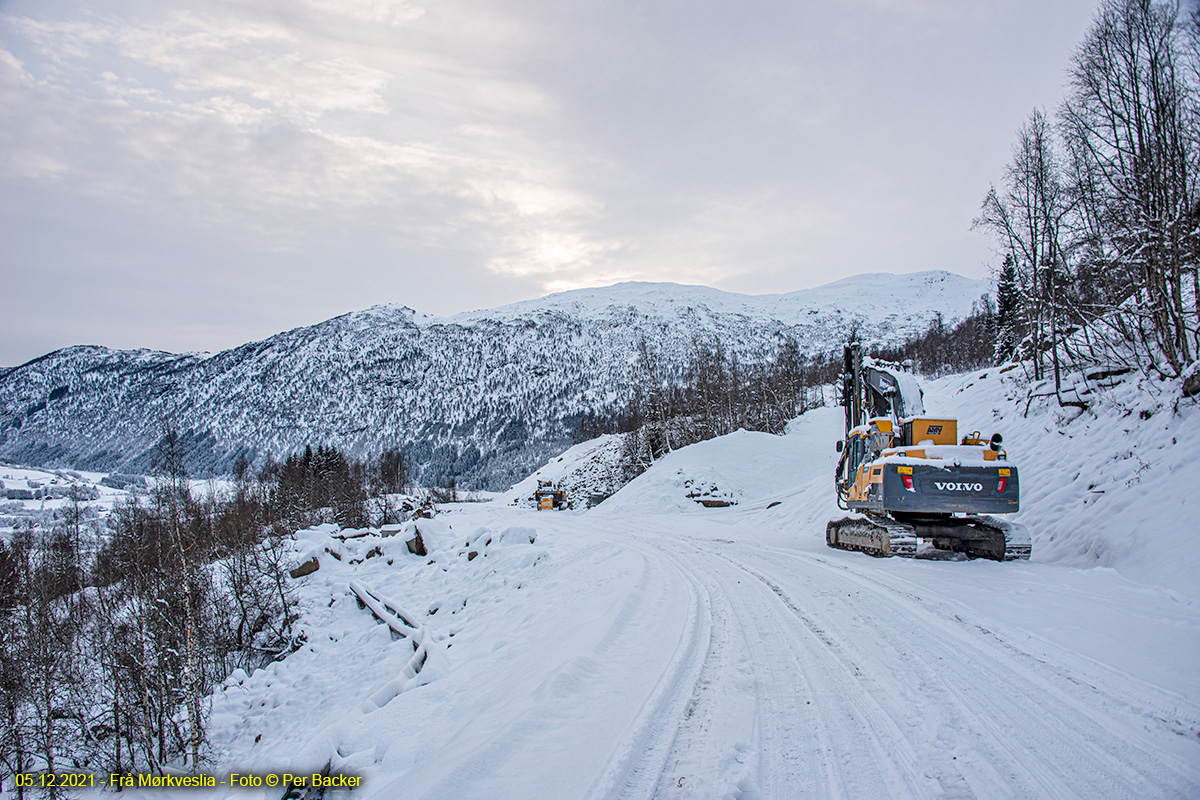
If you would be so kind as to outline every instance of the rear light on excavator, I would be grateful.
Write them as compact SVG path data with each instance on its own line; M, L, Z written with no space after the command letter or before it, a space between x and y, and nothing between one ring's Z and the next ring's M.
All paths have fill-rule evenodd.
M1005 491L1008 478L1000 477L998 485L998 493L1002 493Z
M901 475L904 486L906 490L911 492L914 491L913 479L911 475ZM1003 491L1003 488L1000 490Z

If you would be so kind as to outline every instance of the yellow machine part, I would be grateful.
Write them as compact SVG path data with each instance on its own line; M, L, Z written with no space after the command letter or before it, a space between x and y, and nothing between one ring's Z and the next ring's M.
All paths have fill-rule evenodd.
M958 445L957 432L957 420L951 419L918 418L912 420L912 443L917 444L930 439L935 445Z
M539 510L553 510L553 496L549 495L545 495L540 498L539 505Z
M875 467L876 474L874 474L870 464L861 466L857 473L855 481L848 493L848 499L855 501L865 501L869 493L871 483L881 481L882 467Z

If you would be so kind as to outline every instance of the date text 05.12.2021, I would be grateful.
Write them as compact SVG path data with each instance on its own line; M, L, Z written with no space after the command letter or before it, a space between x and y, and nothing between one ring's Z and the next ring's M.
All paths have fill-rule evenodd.
M12 777L16 788L94 788L97 784L94 775L89 773L17 773ZM105 785L102 780L99 785ZM4 788L0 786L0 792Z

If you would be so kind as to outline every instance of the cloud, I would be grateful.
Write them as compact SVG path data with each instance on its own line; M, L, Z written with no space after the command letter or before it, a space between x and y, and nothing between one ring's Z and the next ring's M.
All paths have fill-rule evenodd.
M0 248L0 267L42 263L51 250L59 263L167 263L207 273L216 258L269 302L272 283L294 266L297 298L307 283L325 314L330 296L407 301L418 288L447 312L517 299L539 291L633 279L710 283L741 291L785 291L863 271L938 268L981 270L988 242L967 230L980 196L1007 158L1011 134L1034 104L1052 104L1061 91L1061 67L1093 12L1094 0L968 4L944 0L855 0L849 3L653 3L462 0L196 0L187 4L15 0L0 11L0 205L30 209L29 222ZM87 225L97 208L117 231ZM427 288L452 272L456 292Z
M114 31L114 42L127 57L158 69L170 77L176 90L209 98L215 106L236 99L257 103L276 114L309 123L333 111L354 111L381 114L389 110L381 95L390 79L389 73L344 54L327 59L306 54L291 33L280 26L249 23L233 18L207 20L183 11L163 25Z
M498 276L536 281L548 289L626 279L665 279L712 283L744 270L781 240L814 229L806 221L830 216L790 200L769 189L711 181L722 169L735 179L761 166L753 149L728 149L697 138L635 151L606 150L602 132L583 128L591 119L574 115L583 88L521 61L520 52L540 53L537 41L564 35L560 27L527 28L476 3L451 3L429 11L400 2L311 0L290 7L286 16L226 3L134 19L95 17L57 22L9 20L37 49L46 67L41 76L24 80L25 97L15 104L27 129L50 128L55 135L21 138L38 143L20 150L27 172L72 181L84 192L152 205L165 199L197 225L242 228L269 251L303 250L314 237L374 223L378 241L468 251L479 266ZM782 83L794 84L799 98L764 114L771 127L818 127L830 114L826 88L803 84L801 67L748 56L720 77L720 95L690 97L684 113L734 101L716 130L736 135L736 118L750 99L764 107ZM650 107L645 117L665 135L673 134L672 106ZM623 63L622 81L637 80L662 58L654 53L652 63ZM612 42L602 36L586 45L604 52ZM649 161L671 151L674 167ZM671 86L653 88L669 98Z
M388 112L381 93L392 76L346 54L323 58L306 52L304 46L286 27L233 17L203 18L191 12L177 12L164 21L133 26L115 21L78 21L46 22L25 18L10 19L8 23L38 47L40 55L56 67L45 76L48 82L87 95L94 63L103 58L102 51L115 49L118 57L103 74L103 85L112 92L124 86L121 96L128 101L150 98L186 108L219 108L235 100L255 103L273 114L310 122L332 111ZM154 69L151 77L135 69L139 65ZM156 76L162 84L156 91L149 84ZM113 80L118 70L122 73L118 82Z
M476 249L480 263L503 275L548 276L589 264L613 246L586 232L603 205L572 185L572 173L545 152L534 123L550 114L549 101L534 85L488 72L458 48L358 49L267 17L187 11L148 20L100 18L54 22L12 17L5 21L35 47L43 68L40 77L22 69L10 52L5 65L6 103L17 120L5 144L7 160L25 178L69 180L82 192L128 202L181 201L197 224L239 226L264 238L268 249L301 247L308 233L367 215L390 221L385 235L429 245ZM421 8L406 3L309 1L308 10L356 22L408 26L425 17Z
M414 3L391 0L304 0L304 5L318 12L334 16L340 16L362 22L398 26L418 20L426 13L424 7Z

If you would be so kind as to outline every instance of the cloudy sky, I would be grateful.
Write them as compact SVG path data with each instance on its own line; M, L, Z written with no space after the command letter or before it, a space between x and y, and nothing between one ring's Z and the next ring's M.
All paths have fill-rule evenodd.
M0 0L0 365L13 365L71 343L213 351L378 303L393 301L436 315L487 307L566 289L634 279L696 283L753 294L793 291L861 272L944 269L984 278L994 261L988 237L969 228L988 185L1000 177L1016 129L1034 106L1055 107L1064 94L1065 69L1095 10L1096 0L687 0L195 0L185 5L162 0Z

